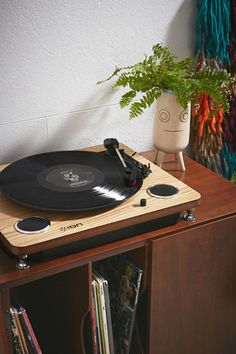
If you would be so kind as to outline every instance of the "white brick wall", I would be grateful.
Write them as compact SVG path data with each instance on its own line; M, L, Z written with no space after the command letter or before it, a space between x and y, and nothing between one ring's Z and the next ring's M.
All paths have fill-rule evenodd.
M152 148L152 121L155 107L146 111L143 116L131 121L128 118L128 111L120 109L118 103L122 91L111 90L111 83L97 86L96 82L110 74L116 65L130 65L143 58L144 53L150 54L153 43L161 42L168 46L181 57L192 55L194 42L195 0L189 0L49 0L5 0L0 3L0 162L10 162L27 155L46 151L72 149L101 143L105 137L115 137L138 151Z

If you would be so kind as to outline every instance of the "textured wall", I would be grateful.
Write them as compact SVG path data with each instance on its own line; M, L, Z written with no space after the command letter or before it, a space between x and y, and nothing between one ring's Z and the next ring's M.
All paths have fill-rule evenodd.
M138 151L144 150L152 147L152 124L154 107L146 111L143 116L131 121L128 118L128 111L120 109L118 103L121 92L112 90L111 83L97 86L95 82L108 76L116 65L130 65L143 58L144 53L149 54L154 43L161 42L168 46L181 57L192 55L194 31L195 0L68 0L6 0L0 2L0 137L1 141L0 162L12 161L27 155L45 151L72 149L102 143L105 137L115 137Z

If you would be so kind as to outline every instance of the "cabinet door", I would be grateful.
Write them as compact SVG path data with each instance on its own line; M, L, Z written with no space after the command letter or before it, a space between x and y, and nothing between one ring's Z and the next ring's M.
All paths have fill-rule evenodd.
M151 288L150 303L150 323L149 354L236 354L236 216L222 220L193 228L184 232L153 241L152 246Z

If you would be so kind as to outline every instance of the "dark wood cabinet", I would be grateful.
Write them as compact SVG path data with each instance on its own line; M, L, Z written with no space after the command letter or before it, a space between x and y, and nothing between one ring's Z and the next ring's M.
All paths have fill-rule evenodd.
M236 273L236 259L235 255L236 243L235 227L236 223L236 215L228 218L184 231L163 239L158 239L152 242L152 267L150 292L151 296L150 317L150 353L181 354L210 354L232 354L236 352L236 283L235 279Z
M200 206L196 208L196 222L180 221L176 224L162 229L139 234L135 236L43 262L33 262L28 270L16 270L15 259L0 250L0 354L13 354L10 330L9 305L15 301L20 302L27 310L44 353L50 354L83 354L90 353L91 334L90 323L91 296L90 291L93 264L97 261L122 253L127 253L144 271L131 348L131 352L137 354L231 354L236 353L236 186L220 177L186 157L186 172L179 172L173 164L164 164L165 169L191 187L201 193L202 198ZM144 154L146 158L153 160L155 152L151 151Z

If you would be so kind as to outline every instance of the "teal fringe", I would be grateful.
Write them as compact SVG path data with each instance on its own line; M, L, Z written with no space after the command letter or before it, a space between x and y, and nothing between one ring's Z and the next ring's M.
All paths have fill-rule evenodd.
M217 58L221 61L222 65L230 64L230 59L228 50L230 43L231 26L230 9L230 0L197 0L197 6L198 12L196 22L196 37L195 54L199 53L203 53L205 57L209 58Z
M231 23L231 1L236 1L236 0L197 0L197 9L198 11L196 21L195 30L196 34L195 53L197 57L200 53L204 59L216 59L224 68L231 64L229 50L232 40L235 41L235 38L231 38L231 26L234 27L233 23ZM219 155L209 154L211 155L206 157L198 156L199 162L221 175L230 180L236 171L236 149L229 148L228 143L224 140L222 149ZM236 120L236 116L232 118Z
M233 175L236 170L236 150L232 151L229 151L228 145L224 142L223 145L223 147L221 151L221 160L222 164L223 176L228 179L231 180L231 179Z

